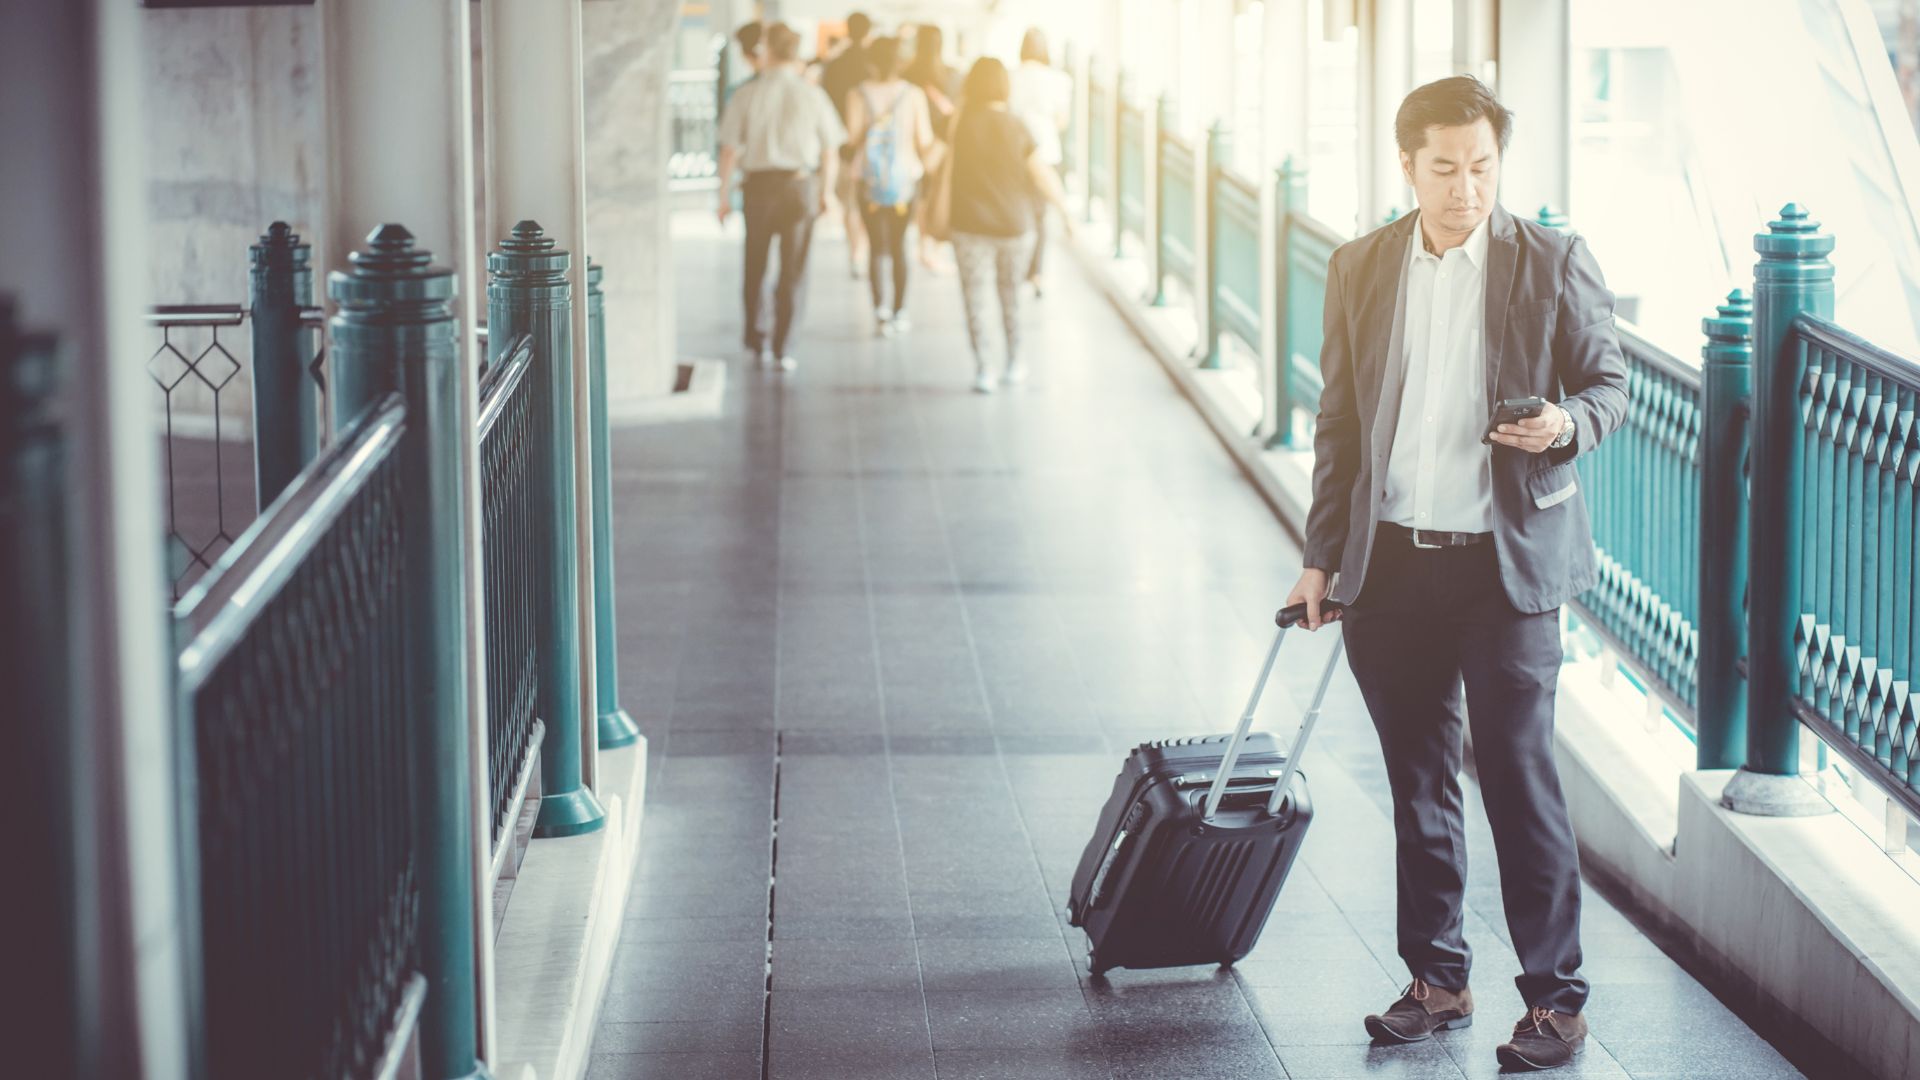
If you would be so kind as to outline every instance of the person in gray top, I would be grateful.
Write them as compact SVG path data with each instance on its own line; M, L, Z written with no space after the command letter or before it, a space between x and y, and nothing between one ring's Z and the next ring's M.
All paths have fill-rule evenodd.
M1597 581L1597 560L1576 462L1622 425L1628 411L1627 369L1613 324L1614 299L1583 240L1512 217L1495 200L1511 115L1477 79L1459 76L1422 86L1405 99L1395 120L1400 159L1419 211L1338 248L1329 264L1312 503L1305 530L1303 572L1288 601L1308 604L1308 628L1319 628L1325 599L1342 601L1348 659L1379 736L1396 812L1399 951L1412 977L1402 997L1364 1025L1380 1044L1410 1043L1471 1022L1470 949L1462 934L1466 864L1460 772L1468 702L1478 778L1495 840L1507 926L1522 969L1515 983L1528 1010L1496 1055L1507 1070L1565 1065L1584 1044L1589 983L1581 974L1579 857L1553 754L1554 689L1562 659L1559 606ZM1530 417L1488 426L1498 402L1528 397L1544 398Z
M792 331L804 309L806 267L813 223L831 207L840 147L847 137L837 111L824 92L804 79L798 59L799 35L784 23L776 23L765 32L766 68L731 96L719 123L719 218L723 226L731 212L731 183L736 167L745 173L742 188L746 235L744 284L745 346L762 366L794 371L798 363L788 350ZM779 244L780 266L769 320L765 284L768 259L775 240Z

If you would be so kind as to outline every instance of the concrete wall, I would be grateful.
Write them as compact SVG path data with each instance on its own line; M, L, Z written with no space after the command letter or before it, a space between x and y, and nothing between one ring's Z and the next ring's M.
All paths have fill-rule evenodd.
M326 174L320 16L317 6L142 12L145 35L146 140L151 214L150 277L158 303L245 303L248 248L269 221L284 219L316 244L316 264L324 267L331 255L321 250ZM665 91L677 5L671 0L589 0L585 5L589 228L595 259L605 264L611 394L616 399L665 394L675 370L672 270L665 178L669 136ZM235 418L247 415L248 402L243 383L222 404ZM484 151L477 142L476 195L484 201ZM245 334L234 334L231 347L244 364ZM493 245L480 216L479 243Z

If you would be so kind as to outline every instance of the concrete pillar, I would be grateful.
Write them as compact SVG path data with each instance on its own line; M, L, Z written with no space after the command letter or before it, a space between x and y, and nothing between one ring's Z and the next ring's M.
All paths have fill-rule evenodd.
M587 196L586 219L593 248L579 253L604 266L610 414L617 424L627 403L670 392L677 369L675 272L670 229L671 205L667 170L671 141L666 86L673 63L673 38L679 10L675 0L596 0L583 6ZM743 21L750 10L742 4L734 10Z
M434 252L453 272L452 312L460 361L456 411L458 430L476 434L463 442L457 471L466 496L465 551L481 551L481 495L478 476L476 316L485 309L475 265L472 34L468 0L331 0L321 6L323 78L326 98L328 166L324 254L333 269L345 269L347 254L363 246L365 236L382 223L403 223L419 248ZM490 861L485 828L473 829L477 1056L487 1058L492 1029L491 932L491 889L482 886ZM483 619L467 619L467 699L469 703L469 769L476 803L486 789L487 733ZM470 558L465 566L467 611L484 611L480 558Z
M587 237L582 0L485 0L484 10L486 51L486 125L489 145L490 243L506 237L516 221L537 220L558 248L574 253L570 265L573 417L591 416L591 376L588 353L587 264L592 248ZM576 642L593 642L591 426L574 424L575 594ZM577 648L580 715L548 719L548 723L569 722L580 727L582 780L591 788L596 783L597 721L593 710L595 657L591 648ZM665 244L652 257L671 260L671 251Z
M187 1009L191 911L180 880L173 716L167 707L172 656L162 571L152 383L144 365L152 349L141 318L148 303L143 146L141 10L120 0L0 0L0 65L9 86L0 105L0 179L0 234L15 257L0 261L0 295L11 296L19 326L53 334L67 370L57 408L72 452L71 518L67 523L72 655L85 667L61 716L20 719L60 725L74 775L56 778L46 801L28 808L18 824L63 847L70 881L46 885L70 889L76 904L66 928L35 925L50 938L51 965L66 964L43 982L29 969L20 976L54 995L65 977L67 996L16 1009L16 1021L49 1017L68 1031L39 1030L21 1044L12 1071L25 1075L107 1076L167 1080L193 1075ZM7 806L35 788L9 783ZM56 1068L37 1069L46 1053Z
M1544 205L1565 212L1569 204L1571 106L1568 75L1571 59L1569 0L1540 0L1524 5L1502 5L1497 26L1498 95L1517 115L1513 140L1502 162L1501 199L1518 214L1529 215Z
M1364 0L1367 10L1363 15L1360 154L1363 186L1359 214L1361 230L1369 229L1392 209L1404 214L1411 209L1411 199L1402 174L1393 125L1400 103L1412 88L1412 0Z

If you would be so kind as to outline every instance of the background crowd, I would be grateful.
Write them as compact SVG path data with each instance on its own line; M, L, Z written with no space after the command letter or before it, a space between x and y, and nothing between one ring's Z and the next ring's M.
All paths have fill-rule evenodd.
M976 365L976 393L1024 382L1029 371L1020 338L1022 300L1042 295L1042 262L1050 215L1070 233L1059 176L1071 81L1051 64L1045 37L1037 28L1026 32L1016 64L981 56L961 71L947 62L943 32L930 24L882 34L865 14L853 13L846 20L847 33L808 61L801 58L801 35L783 23L743 25L734 37L753 74L729 96L719 125L719 218L729 219L737 188L746 228L743 291L745 347L760 366L792 373L799 365L791 348L805 305L807 263L813 228L820 218L839 217L846 231L850 274L870 281L876 334L893 337L912 329L907 304L912 262L935 274L946 271L940 246L951 243ZM769 288L768 267L777 249L779 268Z

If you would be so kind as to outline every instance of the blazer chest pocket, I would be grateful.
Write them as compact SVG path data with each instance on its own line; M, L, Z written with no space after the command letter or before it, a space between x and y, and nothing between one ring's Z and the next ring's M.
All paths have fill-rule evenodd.
M1536 508L1542 510L1554 507L1570 499L1577 491L1577 468L1574 462L1565 462L1529 473L1527 479L1528 492Z

